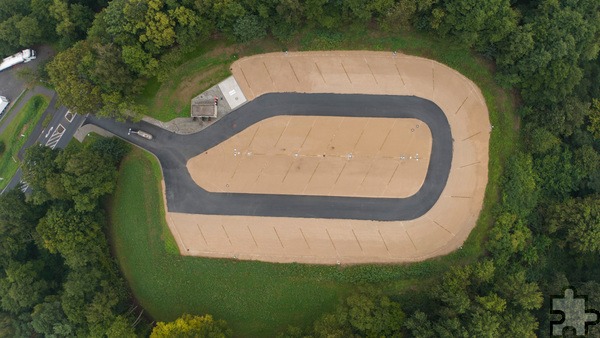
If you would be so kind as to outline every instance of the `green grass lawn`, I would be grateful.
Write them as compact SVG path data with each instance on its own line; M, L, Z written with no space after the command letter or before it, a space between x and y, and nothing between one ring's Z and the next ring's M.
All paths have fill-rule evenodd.
M0 136L0 140L6 145L6 149L0 158L0 177L4 178L0 182L0 189L4 189L19 167L20 163L16 157L20 149L28 138L39 120L49 104L50 99L42 95L35 95L29 100L17 114Z
M270 336L290 325L307 325L324 312L333 309L339 298L363 284L374 284L394 294L401 290L411 290L418 281L436 276L447 269L447 265L461 261L461 255L451 255L446 258L412 265L339 267L292 264L276 264L218 259L210 259L179 256L175 242L168 229L164 217L163 200L160 191L161 171L155 157L135 147L124 160L121 166L117 190L109 204L111 227L111 243L122 271L138 301L156 320L166 321L174 319L183 313L210 313L227 321L239 336ZM402 296L407 301L415 301L409 292Z
M499 182L504 161L512 150L517 138L517 124L512 96L495 84L491 65L477 58L464 48L455 43L411 33L392 37L350 30L346 33L332 34L307 33L296 41L289 49L349 49L396 50L437 60L456 69L476 83L485 95L494 129L490 146L489 180L483 209L478 224L461 250L446 256L420 263L384 266L371 265L348 267L315 266L294 264L277 264L185 257L179 256L174 242L165 224L160 184L161 174L159 166L154 157L135 148L124 161L120 171L118 187L110 204L111 230L113 248L122 270L136 298L156 320L171 320L185 313L209 313L228 321L238 336L272 336L288 325L306 326L323 313L333 308L342 296L365 284L373 285L399 300L407 313L419 307L426 295L419 291L435 283L441 274L451 266L470 263L484 254L483 246L487 231L492 221L492 212L499 195ZM218 51L203 50L196 56L192 56L172 73L188 75L175 77L171 83L150 83L142 100L166 102L172 98L162 96L181 86L176 81L186 81L186 76L194 76L188 70L203 71L202 65L207 55L221 55L218 67L227 66L231 59L228 53L243 55L272 51L283 48L268 39L248 46L216 46ZM207 88L219 81L215 74L215 82L206 84Z

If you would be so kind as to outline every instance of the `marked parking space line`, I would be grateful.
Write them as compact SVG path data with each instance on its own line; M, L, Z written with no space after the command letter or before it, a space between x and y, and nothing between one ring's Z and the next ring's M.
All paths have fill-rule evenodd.
M66 129L65 129L60 123L54 132L53 132L51 136L48 140L45 145L51 148L52 149L54 149L62 137Z
M65 119L70 123L72 122L76 114L73 113L69 111L67 111L65 115Z

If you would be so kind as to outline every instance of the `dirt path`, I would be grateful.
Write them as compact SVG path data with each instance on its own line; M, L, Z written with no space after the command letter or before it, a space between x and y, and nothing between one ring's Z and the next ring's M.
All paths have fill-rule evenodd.
M432 101L442 109L449 121L453 140L453 160L447 183L439 199L426 214L413 220L382 222L377 221L274 217L206 215L167 212L167 220L183 255L259 260L274 262L294 262L328 264L382 263L417 261L449 253L460 247L476 223L482 206L487 179L489 135L491 128L485 101L479 89L469 80L457 72L435 61L411 56L381 52L358 52L343 52L272 53L243 58L231 66L234 76L248 100L270 92L337 93L356 93L418 96Z

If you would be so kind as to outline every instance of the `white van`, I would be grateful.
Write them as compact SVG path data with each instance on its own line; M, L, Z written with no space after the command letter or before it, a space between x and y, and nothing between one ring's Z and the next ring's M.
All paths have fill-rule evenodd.
M4 112L4 111L9 104L10 102L6 97L2 96L0 96L0 114L1 116Z

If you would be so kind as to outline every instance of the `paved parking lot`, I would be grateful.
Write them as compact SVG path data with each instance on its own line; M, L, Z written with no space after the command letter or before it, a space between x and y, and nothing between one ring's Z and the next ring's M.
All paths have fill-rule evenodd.
M40 66L43 62L51 57L55 53L48 46L42 46L34 50L37 52L37 58L27 63L22 63L0 72L0 96L4 96L13 102L26 87L25 80L18 76L19 72L26 68L35 69Z

